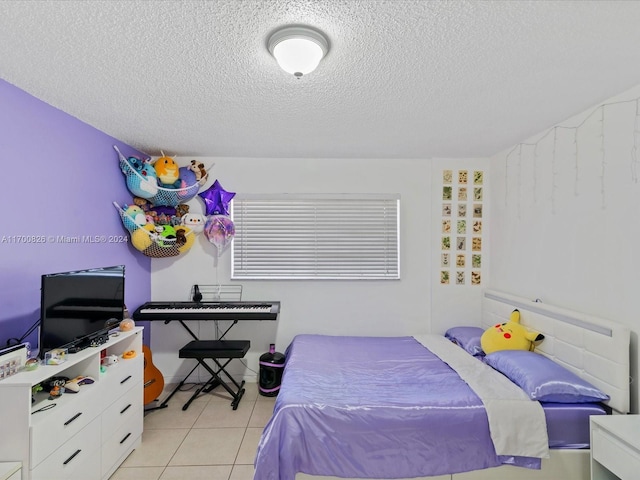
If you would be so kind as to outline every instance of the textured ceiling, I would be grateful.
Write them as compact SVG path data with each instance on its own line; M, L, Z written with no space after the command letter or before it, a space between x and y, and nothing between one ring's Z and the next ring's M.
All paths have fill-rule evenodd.
M164 153L181 156L410 158L489 156L640 83L640 1L464 1L375 0L47 1L5 1L0 2L0 77L44 101L149 154ZM269 33L286 24L309 24L328 34L331 51L316 71L299 80L281 71L265 47Z

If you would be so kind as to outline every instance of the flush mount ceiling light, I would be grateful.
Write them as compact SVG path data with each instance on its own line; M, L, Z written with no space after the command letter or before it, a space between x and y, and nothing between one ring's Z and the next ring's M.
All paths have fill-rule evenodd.
M274 32L268 39L268 49L283 70L299 78L315 70L319 63L329 50L329 44L327 38L320 32L311 28L302 26L288 26L280 29Z

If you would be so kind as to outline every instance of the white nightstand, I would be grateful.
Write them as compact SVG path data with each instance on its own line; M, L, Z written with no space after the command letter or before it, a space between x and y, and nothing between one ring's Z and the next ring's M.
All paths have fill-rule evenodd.
M590 416L591 456L591 480L635 480L640 478L640 415L610 415L606 416Z

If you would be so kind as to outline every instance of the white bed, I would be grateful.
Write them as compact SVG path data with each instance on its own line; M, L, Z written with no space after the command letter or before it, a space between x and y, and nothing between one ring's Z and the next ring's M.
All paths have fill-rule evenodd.
M628 327L612 321L548 305L496 291L488 290L484 293L482 311L482 328L508 321L512 311L516 308L520 311L522 325L545 334L545 338L536 350L572 371L609 395L610 399L607 403L615 415L628 413L630 404L629 383L629 355L630 331ZM589 450L551 449L549 459L542 459L542 469L536 470L505 466L454 474L426 477L433 480L547 480L551 479L574 480L586 480L590 479ZM297 473L296 480L314 480L333 479L337 477L323 477Z

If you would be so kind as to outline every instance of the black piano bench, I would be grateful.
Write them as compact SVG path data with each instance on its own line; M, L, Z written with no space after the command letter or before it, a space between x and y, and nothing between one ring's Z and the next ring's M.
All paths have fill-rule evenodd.
M250 340L195 340L190 342L179 350L179 358L189 358L194 359L211 374L211 378L195 392L182 409L186 410L192 402L202 392L209 392L220 385L231 395L233 399L231 403L233 410L236 410L245 391L244 386L245 380L238 384L224 368L235 358L243 358L250 348ZM218 368L214 369L204 361L208 359L212 360ZM225 382L220 374L224 374L231 382ZM232 389L229 383L232 383L236 387L236 391ZM186 378L180 383L184 384ZM222 364L221 360L226 360Z

